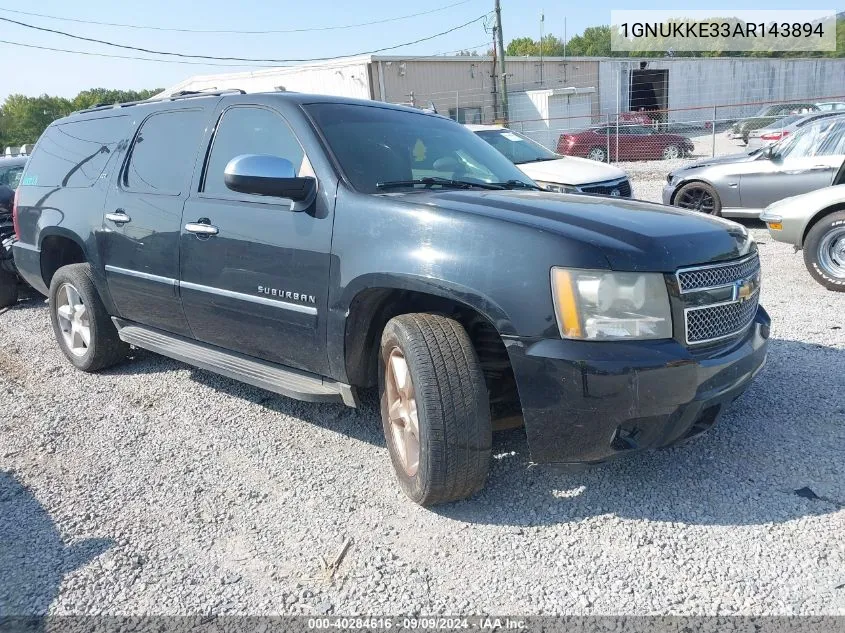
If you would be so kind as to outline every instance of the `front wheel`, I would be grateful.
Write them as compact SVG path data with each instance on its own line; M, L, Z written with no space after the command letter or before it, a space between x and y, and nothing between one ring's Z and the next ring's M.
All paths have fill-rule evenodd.
M117 363L128 355L128 345L119 339L116 329L105 308L94 285L89 264L72 264L60 268L52 278L49 292L50 316L55 336L62 351L75 367L84 371L93 372Z
M607 152L604 148L600 147L594 147L587 153L587 158L599 162L606 162L607 158Z
M491 459L492 428L488 395L482 370L474 349L465 329L453 319L430 314L418 313L398 316L390 320L383 331L380 350L379 379L383 425L387 446L393 467L402 489L411 500L425 506L462 499L472 495L484 486Z
M807 269L817 282L829 290L845 292L845 212L836 212L824 217L814 225L808 234L804 246L804 258Z
M693 210L711 215L720 216L722 207L720 198L715 188L708 184L701 182L692 182L681 187L677 192L674 198L674 205L683 208Z
M662 153L663 160L674 160L682 157L683 153L680 147L676 145L670 145L665 147Z

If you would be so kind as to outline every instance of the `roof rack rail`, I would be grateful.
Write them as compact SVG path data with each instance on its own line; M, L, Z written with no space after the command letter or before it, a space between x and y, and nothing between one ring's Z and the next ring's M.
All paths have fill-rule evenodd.
M93 112L102 110L129 107L141 104L146 104L161 101L172 101L197 97L212 96L220 96L233 93L240 94L247 94L244 90L237 88L219 90L211 89L207 91L203 90L191 91L193 90L185 90L179 91L158 99L151 99L111 104L105 103L97 104L91 107L73 112L73 114L77 114Z

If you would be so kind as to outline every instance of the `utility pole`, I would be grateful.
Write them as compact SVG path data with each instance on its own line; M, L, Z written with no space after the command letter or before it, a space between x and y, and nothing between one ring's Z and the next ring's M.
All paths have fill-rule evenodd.
M508 107L507 82L506 74L505 51L503 41L504 41L502 28L500 0L495 0L495 22L497 37L497 44L499 63L500 97L501 99L501 115L506 125L509 117Z
M540 17L541 29L539 45L540 61L540 82L541 88L544 84L544 56L543 52L544 24L544 13L541 8Z

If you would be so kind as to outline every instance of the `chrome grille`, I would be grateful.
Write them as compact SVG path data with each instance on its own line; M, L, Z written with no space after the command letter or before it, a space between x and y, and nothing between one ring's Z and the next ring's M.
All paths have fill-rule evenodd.
M758 255L756 253L751 256L738 261L715 265L698 267L679 271L677 275L680 291L685 293L696 290L730 285L739 280L751 277L760 267Z
M688 345L707 343L736 336L744 332L752 323L758 309L761 272L758 254L754 254L739 260L679 270L676 275L680 292L680 298L684 305L685 338Z
M730 337L744 330L753 320L757 310L759 297L758 291L752 297L746 300L690 309L686 310L687 343L692 344L698 344Z

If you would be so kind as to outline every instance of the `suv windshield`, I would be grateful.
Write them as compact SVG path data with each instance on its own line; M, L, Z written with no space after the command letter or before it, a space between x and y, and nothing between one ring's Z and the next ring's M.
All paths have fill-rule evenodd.
M534 183L499 152L461 125L439 116L375 106L329 103L305 105L305 108L323 134L342 170L356 190L366 193L382 193L418 187L441 188L478 184L481 189L494 184L535 187Z
M475 132L477 135L496 149L515 164L555 160L560 157L536 142L509 129L497 129L493 130L479 130Z

